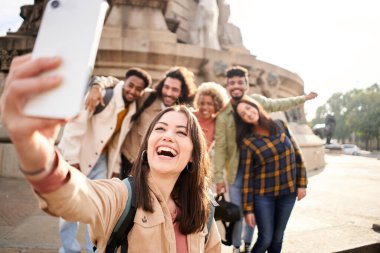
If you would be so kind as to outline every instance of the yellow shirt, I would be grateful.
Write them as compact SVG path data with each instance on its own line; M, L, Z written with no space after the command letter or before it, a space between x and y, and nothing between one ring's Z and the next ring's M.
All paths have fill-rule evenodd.
M120 130L122 125L122 123L129 110L128 107L118 113L116 126L111 138L109 139L102 152L102 154L103 154L107 153L109 144L111 141Z

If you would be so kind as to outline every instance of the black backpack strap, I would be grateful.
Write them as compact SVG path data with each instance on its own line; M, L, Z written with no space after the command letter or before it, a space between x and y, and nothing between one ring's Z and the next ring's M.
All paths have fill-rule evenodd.
M128 245L127 236L134 224L134 219L137 207L136 202L135 192L134 185L134 181L133 177L128 177L122 181L126 186L128 190L128 198L125 209L116 224L107 243L106 249L106 253L115 253L120 245L122 249L122 253L128 252Z
M105 90L105 94L103 98L104 102L104 106L99 103L95 108L94 113L93 115L100 114L98 113L102 112L109 103L113 95L113 88L106 88Z

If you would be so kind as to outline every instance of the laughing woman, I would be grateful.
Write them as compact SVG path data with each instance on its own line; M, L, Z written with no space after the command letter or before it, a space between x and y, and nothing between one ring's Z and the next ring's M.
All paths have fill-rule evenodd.
M301 200L306 194L306 189L307 181L305 168L300 151L284 122L280 121L273 121L259 104L249 97L245 97L237 103L237 142L241 149L240 157L239 168L243 173L243 209L245 216L246 223L252 227L257 223L258 233L258 238L251 252L259 253L263 253L267 251L273 253L281 252L283 237L285 229L296 199Z
M220 237L214 220L209 232L206 225L209 214L209 201L208 197L209 177L208 171L209 161L206 152L206 143L196 119L190 111L183 106L164 110L153 120L142 144L134 172L137 207L133 228L128 235L128 252L147 252L164 253L185 252L189 253L208 252L221 252ZM90 180L77 170L69 165L53 147L54 138L63 120L43 119L23 116L22 108L31 96L47 91L59 86L62 77L56 76L38 76L43 72L57 68L61 62L59 58L43 58L31 60L30 56L16 57L12 63L0 104L2 121L8 130L19 159L21 170L36 192L41 206L47 213L73 221L79 221L90 225L90 235L99 252L105 252L106 243L130 196L124 183L118 179Z
M204 82L198 87L197 92L194 99L194 105L195 109L194 113L198 120L202 129L207 142L207 146L210 152L212 148L214 143L214 135L215 131L216 117L219 111L225 106L228 101L228 96L226 91L224 87L217 83L213 82Z

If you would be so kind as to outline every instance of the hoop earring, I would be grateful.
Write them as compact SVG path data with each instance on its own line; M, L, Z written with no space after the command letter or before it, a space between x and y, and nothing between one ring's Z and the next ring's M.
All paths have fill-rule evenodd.
M148 161L147 155L147 151L145 150L143 150L141 154L141 160L143 163L147 163Z
M190 173L193 173L194 171L192 167L192 163L190 162L186 165L185 169Z

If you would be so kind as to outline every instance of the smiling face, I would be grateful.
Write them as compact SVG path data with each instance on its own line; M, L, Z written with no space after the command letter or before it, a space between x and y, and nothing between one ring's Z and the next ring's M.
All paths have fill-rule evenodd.
M255 125L257 125L260 117L259 118L259 113L257 109L253 106L244 102L240 102L242 103L239 103L236 109L238 114L244 122Z
M162 90L162 100L165 106L169 107L175 105L176 101L177 101L181 94L181 81L175 78L167 77L163 85Z
M179 175L191 159L193 148L193 144L188 131L188 122L185 114L181 112L171 111L164 114L158 121L153 128L148 140L148 145L147 152L150 171L153 176L158 174L161 175Z
M216 112L216 110L213 99L211 96L207 95L201 95L199 101L198 105L197 105L199 109L199 112L202 118L207 119L211 118Z
M248 88L248 86L244 77L238 76L234 76L232 77L227 79L227 84L226 88L228 92L233 100L237 100L241 99L244 95Z
M123 90L123 97L125 102L127 103L131 103L133 102L141 96L145 88L145 85L144 80L134 75L129 77L124 81Z

